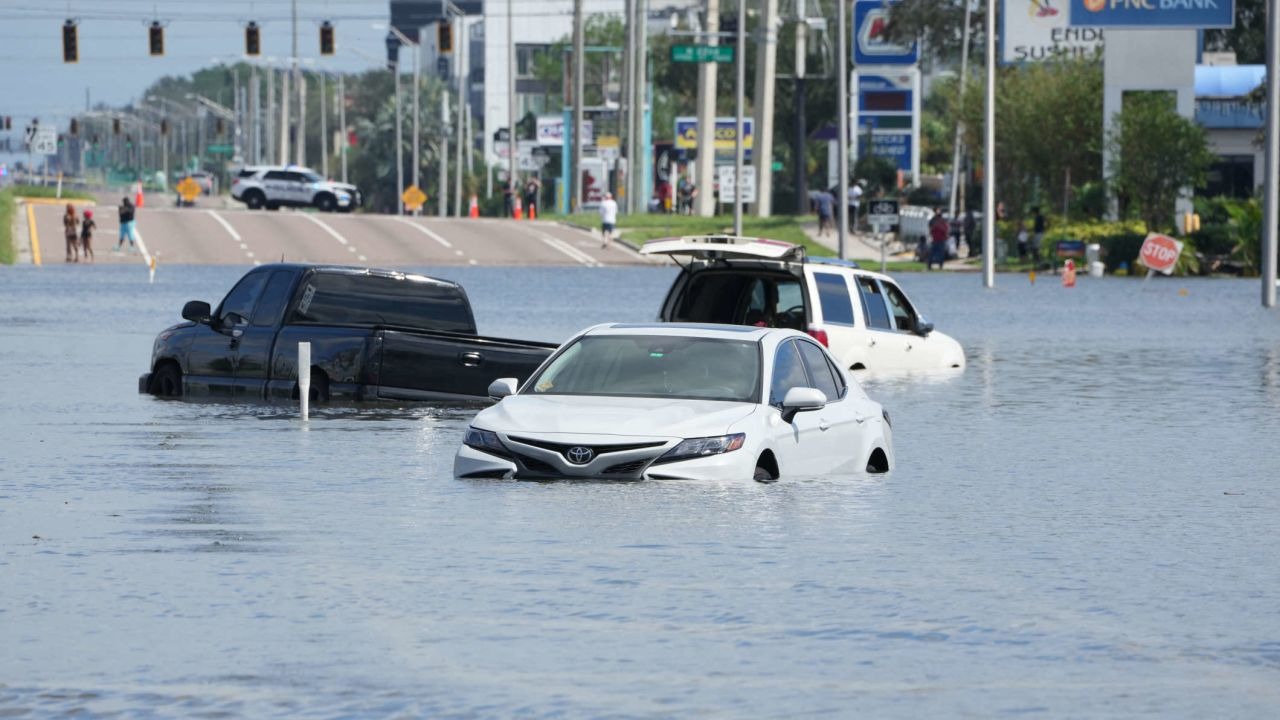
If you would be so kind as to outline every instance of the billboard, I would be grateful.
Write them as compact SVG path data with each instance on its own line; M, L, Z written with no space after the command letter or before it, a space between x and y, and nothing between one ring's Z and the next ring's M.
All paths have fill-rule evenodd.
M1037 62L1060 58L1089 58L1103 45L1103 29L1094 27L1071 27L1067 0L1004 0L1000 20L1002 25L999 35L1001 62L1007 64Z
M563 116L538 116L536 120L536 140L539 145L552 146L563 146L565 141L565 125ZM594 143L593 124L591 120L583 120L582 132L583 136L582 140L584 145L590 145Z
M1140 29L1163 28L1202 29L1207 28L1231 28L1234 23L1234 0L1070 0L1070 24L1075 27L1104 27Z
M915 65L918 59L918 44L903 45L888 40L886 34L889 24L889 3L882 0L857 0L854 6L853 21L853 57L855 65Z
M914 178L918 167L917 148L919 143L918 124L918 72L913 68L861 68L855 75L855 117L856 157L872 155L891 160L897 168Z

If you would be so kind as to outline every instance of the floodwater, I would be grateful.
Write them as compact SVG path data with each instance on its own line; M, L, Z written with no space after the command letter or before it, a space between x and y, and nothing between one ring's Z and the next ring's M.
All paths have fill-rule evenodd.
M973 275L905 275L904 286L941 329L965 344L970 366L952 377L870 378L867 389L892 412L899 467L887 476L787 478L778 483L528 483L453 479L452 455L475 407L325 407L305 426L292 408L161 401L135 393L156 332L174 321L186 299L217 300L244 268L163 266L153 286L138 267L0 268L0 705L0 716L569 718L1020 717L1262 718L1280 716L1280 500L1280 314L1259 308L1257 281L1084 279L1069 291L1048 277L1000 276L990 292ZM435 271L466 285L483 333L554 341L597 321L651 320L673 274L670 268L450 268Z

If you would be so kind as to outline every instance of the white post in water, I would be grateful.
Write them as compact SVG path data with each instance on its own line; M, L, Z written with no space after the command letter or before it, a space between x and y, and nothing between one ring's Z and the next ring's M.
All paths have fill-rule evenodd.
M298 342L298 380L300 403L300 411L301 417L304 422L309 420L309 398L310 386L311 344L307 342Z

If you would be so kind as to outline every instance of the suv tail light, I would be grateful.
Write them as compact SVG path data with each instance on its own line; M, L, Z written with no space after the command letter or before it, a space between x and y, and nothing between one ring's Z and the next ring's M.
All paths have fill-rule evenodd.
M807 331L809 335L819 342L823 346L829 348L829 341L827 333L824 329L816 326L810 326Z

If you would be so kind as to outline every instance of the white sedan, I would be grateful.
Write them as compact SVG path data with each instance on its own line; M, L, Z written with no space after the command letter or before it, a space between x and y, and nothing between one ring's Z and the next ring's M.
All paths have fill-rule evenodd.
M498 379L490 387L490 394L501 401L476 415L455 458L454 474L464 478L753 479L767 483L783 477L863 471L882 474L894 466L889 415L852 380L811 337L793 330L724 325L663 323L603 325L589 328L560 347L518 391L516 379Z

